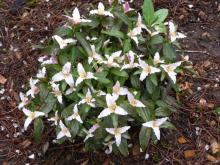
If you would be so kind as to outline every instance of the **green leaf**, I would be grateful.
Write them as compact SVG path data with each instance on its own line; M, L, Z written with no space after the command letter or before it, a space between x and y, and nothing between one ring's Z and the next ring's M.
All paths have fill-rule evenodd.
M159 9L161 10L157 10L155 13L156 21L153 23L156 24L163 23L167 17L168 15L168 9Z
M157 86L155 86L153 82L148 78L146 80L146 85L147 91L151 94L155 91Z
M125 41L124 39L123 48L123 52L125 53L129 52L132 48L131 41L130 39L126 39Z
M167 43L164 43L166 44L163 44L163 54L165 58L172 61L172 60L176 59L176 54L174 49L171 44Z
M145 151L149 143L151 137L152 131L152 130L153 129L142 126L140 131L139 134L139 142L142 150Z
M40 143L44 127L43 122L41 118L37 118L36 120L35 118L34 125L34 140L38 143Z
M220 115L220 107L218 107L215 111L216 116L217 115Z
M41 110L43 112L47 114L52 110L54 106L57 101L57 99L52 95L54 94L49 94L46 99L44 104L42 105Z
M176 130L176 127L171 123L167 121L163 123L160 127L161 128L165 128L169 129Z
M167 108L163 107L160 107L155 110L155 115L159 117L166 117L171 115L171 111Z
M150 39L150 43L153 45L159 44L163 43L163 39L164 40L162 36L160 35L156 35L154 36Z
M102 30L101 33L114 37L124 39L124 33L120 31L115 29L113 29L106 31Z
M139 78L137 75L131 75L130 78L131 85L135 88L140 89L140 84L141 86Z
M114 14L117 18L121 19L124 23L130 27L131 25L131 21L130 21L128 16L121 12L119 12L115 11Z
M84 35L78 32L75 33L77 39L85 50L90 57L92 55L92 51L90 46L86 39L85 39Z
M121 142L118 148L121 154L126 157L129 155L128 147L127 140L123 138L122 137Z
M71 120L70 127L71 137L74 138L77 134L79 130L80 123L78 121L74 120L72 122Z
M65 28L61 27L55 30L55 35L62 36L60 37L68 36L72 36L73 34L73 30L70 28Z
M156 86L158 86L157 78L156 74L151 74L149 77L152 83Z
M147 25L151 26L155 18L154 17L154 8L152 0L144 0L144 3L142 7L144 19Z
M123 77L128 77L128 75L126 71L115 68L114 68L110 70L111 73L118 76Z

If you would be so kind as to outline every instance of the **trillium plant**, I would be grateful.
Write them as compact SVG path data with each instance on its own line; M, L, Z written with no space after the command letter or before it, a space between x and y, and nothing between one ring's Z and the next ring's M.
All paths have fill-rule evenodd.
M128 2L115 0L105 4L101 2L93 6L87 15L80 15L79 9L75 8L71 14L66 13L63 18L66 20L66 24L57 29L47 46L42 48L45 55L39 58L40 68L36 76L30 79L30 87L26 93L20 93L21 101L18 106L20 110L24 112L25 119L24 126L25 130L29 129L32 122L34 125L34 134L35 140L39 142L43 133L44 124L55 128L54 138L56 142L61 144L65 141L69 141L73 142L75 138L83 140L86 150L104 150L106 154L115 153L120 153L126 156L129 154L129 147L132 142L139 143L142 151L146 151L148 145L151 140L155 142L159 141L166 133L166 129L175 129L169 117L179 107L172 95L180 91L178 85L176 76L180 73L190 70L190 62L186 60L177 60L175 49L180 47L176 39L185 37L185 35L176 31L176 25L171 21L166 20L168 13L168 9L160 9L155 11L151 0L145 0L141 12L131 8Z

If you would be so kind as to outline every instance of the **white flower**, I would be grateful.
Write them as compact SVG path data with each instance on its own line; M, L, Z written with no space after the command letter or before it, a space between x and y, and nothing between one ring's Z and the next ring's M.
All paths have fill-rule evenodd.
M55 64L57 63L57 60L55 55L50 56L52 57L44 56L41 57L37 59L39 60L37 61L41 62L41 65Z
M154 61L153 59L154 65L156 65L162 63L164 63L164 60L161 60L160 57L159 52L156 52L154 56Z
M129 3L127 2L126 1L123 5L123 6L124 13L131 12L129 11L134 11L134 9L130 7Z
M22 109L23 107L29 103L28 97L26 97L26 95L21 92L19 94L21 102L19 103L18 108L18 109Z
M139 44L138 37L137 37L140 33L140 28L134 28L134 29L130 31L127 35L132 39L134 40L137 45Z
M62 71L59 71L61 72L55 74L52 78L53 83L54 82L58 82L64 80L65 80L68 85L70 85L74 84L74 82L71 72L71 64L72 63L68 62L63 66Z
M56 127L58 124L59 119L58 112L57 110L55 113L55 116L48 119L48 121L53 121Z
M107 116L113 113L117 114L118 115L127 115L128 113L122 108L116 104L116 100L118 100L109 94L107 94L106 97L107 108L106 108L99 114L98 118L102 118Z
M160 128L159 127L169 118L167 117L163 118L162 118L147 122L142 124L143 126L147 127L152 128L158 140L160 140Z
M109 68L114 67L120 67L120 65L116 62L114 60L120 57L120 56L122 52L123 51L118 51L113 53L112 52L111 56L106 55L107 61L104 61L100 62L106 64Z
M177 72L176 74L175 69L181 65L181 60L180 62L172 63L173 64L162 65L160 66L164 69L165 73L166 71L168 75L175 84L176 82L176 78Z
M114 84L113 89L112 96L116 99L121 95L127 95L128 91L128 89L120 86L120 84L118 80L115 85Z
M146 29L148 33L149 33L151 37L156 35L160 33L159 31L153 31L153 32L147 28Z
M35 111L33 112L25 108L22 109L24 110L22 110L27 117L24 124L24 128L26 131L28 127L32 121L36 118L40 116L44 116L45 114L45 113L37 111Z
M83 123L83 122L78 112L78 109L77 104L75 104L73 110L73 114L66 119L69 121L74 120L74 119L81 123Z
M81 63L78 63L77 69L79 76L76 81L76 82L75 86L79 85L81 82L87 79L96 79L96 76L95 78L92 72L86 72Z
M138 63L134 63L135 58L134 54L135 55L133 51L130 50L127 54L126 54L129 61L129 64L125 64L122 66L122 70L125 69L129 69L134 68L139 66L139 64Z
M145 107L145 105L140 101L134 98L134 97L129 91L127 94L128 100L131 106L132 105L134 107Z
M98 9L96 10L91 10L90 13L91 15L98 14L96 15L107 16L114 17L112 13L108 11L105 11L105 7L104 7L103 3L99 2L98 7Z
M68 38L70 39L63 39L59 36L58 35L54 35L52 38L56 40L60 47L60 49L64 49L69 43L71 43L75 44L76 42L76 40L72 39Z
M88 60L89 65L93 60L95 60L99 62L102 61L102 57L96 52L95 47L94 45L91 45L92 53L93 54L89 55Z
M45 78L46 72L46 68L44 66L42 69L38 70L38 72L36 76L38 78Z
M68 95L72 93L76 90L74 83L72 85L71 83L69 89L66 90L65 95Z
M93 133L101 126L98 124L94 124L87 132L87 134L84 140L84 142L88 140L89 138L94 137Z
M61 105L62 103L62 93L59 89L59 84L51 83L52 87L52 91L53 89L52 93L56 96L54 97L57 97L57 99Z
M57 140L60 139L65 136L67 137L71 137L71 135L69 129L65 126L61 120L60 119L59 125L61 129L62 130L58 133L57 138Z
M183 34L178 32L176 32L176 28L173 22L169 21L171 22L168 22L169 30L169 34L171 42L177 41L175 40L179 38L183 38L187 37Z
M138 33L141 34L142 30L143 29L147 30L147 29L146 25L142 23L142 18L140 13L138 13L138 20L136 24L136 28L138 29Z
M79 102L79 106L81 104L85 104L85 103L91 106L91 107L95 107L95 103L94 105L95 99L92 97L91 92L88 88L88 90L86 94L85 98L84 98Z
M160 69L154 67L149 65L145 62L143 60L139 59L139 64L142 69L142 72L140 76L140 80L142 81L150 74L154 74L155 73L160 72Z
M39 91L39 88L35 85L40 81L38 79L34 80L35 79L30 78L29 82L30 86L31 89L27 91L26 95L29 96L30 94L32 98L35 98L35 93L36 95Z
M129 128L130 130L130 126L123 126L125 127L117 128L106 128L106 131L111 134L115 136L116 144L118 147L120 145L121 141L121 135L127 131Z
M91 20L81 19L81 18L78 8L76 7L73 12L72 15L72 17L68 16L66 16L72 23L74 25L81 23L87 22L91 22Z
M111 154L112 152L113 147L111 146L116 142L114 141L110 141L106 143L103 143L104 145L108 147L109 148L105 150L106 155L107 154Z

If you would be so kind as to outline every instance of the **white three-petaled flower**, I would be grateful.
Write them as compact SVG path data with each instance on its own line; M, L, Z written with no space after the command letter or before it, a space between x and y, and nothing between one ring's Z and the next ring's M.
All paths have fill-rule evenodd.
M51 83L52 87L52 91L53 89L52 93L56 96L54 97L57 97L57 99L61 105L62 103L62 93L59 89L59 84Z
M140 76L140 80L142 81L150 74L157 73L155 72L160 72L160 69L157 68L149 65L145 62L143 60L139 59L139 63L141 68L142 68L142 72Z
M114 141L110 141L106 143L103 143L104 145L108 147L105 151L106 154L111 154L113 149L113 144L116 142Z
M24 113L27 117L24 124L24 128L26 131L28 127L32 121L36 118L40 116L44 116L45 114L45 113L37 111L35 111L33 112L25 108L23 108L23 111Z
M142 30L143 29L147 30L147 29L146 25L142 23L142 18L140 13L138 13L138 20L136 24L136 28L138 29L138 33L141 34Z
M130 64L125 64L122 66L122 70L125 69L131 69L139 66L139 64L134 62L135 58L135 53L134 52L130 50L127 54L126 53L129 63Z
M56 40L60 47L60 49L64 49L69 43L71 43L75 44L76 42L76 40L70 38L68 39L63 39L59 36L58 35L54 35L52 38Z
M71 137L71 135L69 129L65 126L61 120L60 119L59 125L61 129L62 130L58 133L57 138L58 139L60 139L65 136L67 137Z
M118 80L115 85L114 84L113 89L112 96L116 99L121 95L127 95L128 91L128 89L120 86L120 84Z
M85 104L85 103L91 106L91 107L95 107L95 103L94 105L95 99L92 97L91 92L88 88L88 90L86 94L85 98L84 98L79 102L79 106L81 104Z
M108 116L113 113L117 114L118 115L127 115L128 113L122 108L116 104L116 102L117 98L115 98L109 94L107 94L106 97L107 108L106 108L99 114L98 118L102 118Z
M101 126L99 124L95 124L87 131L86 132L87 134L84 140L84 142L88 140L89 138L94 137L94 134L93 133Z
M168 75L175 84L176 82L176 78L177 72L176 74L175 69L181 65L181 60L180 62L172 63L173 64L162 65L160 66L164 69L165 73L166 71Z
M50 56L52 57L45 56L41 56L43 57L38 58L38 60L41 64L42 65L56 64L57 62L56 56L54 55Z
M119 58L122 52L123 51L118 51L113 53L112 52L111 56L106 55L107 61L104 61L100 62L106 64L109 68L114 67L120 67L120 66L117 62L113 61L117 58Z
M86 72L82 64L80 63L78 63L77 69L79 76L76 81L76 82L75 86L79 85L81 82L87 79L95 79L97 78L93 76L95 75L91 72Z
M137 27L133 29L127 34L131 39L133 39L137 45L139 44L138 37L137 37L140 33L140 28L137 28Z
M44 66L42 69L38 70L38 72L36 76L38 78L45 78L46 72L46 68Z
M160 64L161 63L165 63L163 62L165 61L160 59L160 55L159 52L156 52L154 56L153 63L154 61L154 65Z
M35 85L40 81L37 79L35 80L31 78L29 81L30 87L31 89L27 91L26 95L29 96L30 94L32 98L35 98L35 93L36 95L39 91L39 88Z
M19 103L18 108L18 109L22 109L23 107L29 103L28 97L26 97L26 95L21 92L19 94L21 102Z
M80 23L91 22L91 20L83 19L82 20L78 9L77 7L73 10L72 17L68 16L66 16L71 22L73 25L79 24Z
M58 82L64 80L65 80L67 84L71 86L71 85L75 83L74 82L71 72L71 64L72 63L68 62L63 66L62 71L59 71L61 72L55 74L52 78L53 83L54 82Z
M59 118L58 113L58 111L56 111L55 114L55 116L48 119L48 121L53 121L56 126L58 125Z
M120 145L121 141L121 137L123 133L125 133L129 128L130 130L130 126L123 126L125 127L117 128L106 128L106 131L111 134L115 136L116 144L118 147Z
M96 52L95 47L94 45L91 45L92 52L90 56L89 54L88 61L89 65L93 60L95 60L99 62L102 61L102 57Z
M96 15L107 16L114 17L112 13L108 11L106 11L104 6L103 3L99 2L98 7L98 9L96 10L91 10L90 13L91 15L98 14Z
M143 126L147 127L152 128L158 140L160 140L160 126L169 118L166 117L164 118L162 118L147 122L142 124Z
M129 2L125 2L123 5L124 14L125 13L135 10L134 9L130 7Z
M131 106L132 105L134 107L145 107L145 105L140 101L134 98L133 93L132 95L129 91L127 94L128 100Z
M179 38L183 38L187 37L183 34L178 32L176 32L176 28L173 22L169 21L171 22L168 22L169 30L169 34L171 42L177 41L175 40Z
M69 121L74 120L74 119L81 123L83 123L83 122L78 112L78 109L77 104L75 104L73 110L73 114L66 119Z

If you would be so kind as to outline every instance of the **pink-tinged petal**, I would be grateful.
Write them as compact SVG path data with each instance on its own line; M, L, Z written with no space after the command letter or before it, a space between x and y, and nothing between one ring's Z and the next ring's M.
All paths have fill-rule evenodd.
M153 128L153 122L155 121L151 121L141 124L146 127Z
M116 134L115 136L116 144L118 146L118 148L121 143L121 134Z
M108 108L104 109L99 115L98 118L102 118L108 116L112 113L110 109Z
M126 131L130 129L130 126L125 126L120 128L119 127L120 131L121 135L122 134L126 132Z
M62 72L67 74L71 72L71 64L72 63L68 62L63 66L62 71Z
M141 101L137 100L136 101L136 107L145 107L145 106Z
M87 77L85 78L90 79L97 79L93 76L95 75L91 72L87 72Z
M105 16L114 17L114 16L111 12L107 11L105 11L104 14Z
M66 83L70 86L73 86L74 85L74 81L72 75L70 74L66 77L65 78Z
M72 121L73 120L73 116L72 115L68 117L67 116L67 121Z
M78 113L78 108L77 104L75 104L73 110L74 113Z
M83 123L83 122L80 116L78 115L76 118L77 121L81 123Z
M158 68L157 68L150 66L151 69L149 70L151 70L150 74L156 73L162 71Z
M127 95L128 91L128 89L123 87L121 87L120 90L120 95Z
M80 14L78 8L76 7L73 11L72 16L74 20L80 20Z
M158 140L160 140L160 131L159 127L155 127L154 129L153 127L153 130Z
M64 78L64 76L62 72L58 72L60 73L56 73L52 78L53 83L54 82L58 82L63 80Z
M110 94L107 94L106 97L106 102L108 107L112 105L114 105L116 100L115 99L117 98L113 98Z
M139 81L143 81L148 75L148 73L144 72L142 72L139 79L141 80Z
M68 130L65 135L66 136L70 138L71 137L71 133L68 131L70 130Z
M161 125L168 120L168 117L164 117L164 118L157 119L156 122L159 127Z
M148 64L144 61L140 59L139 60L139 64L141 68L145 68L148 67Z
M100 11L104 11L105 9L104 4L101 2L99 2L98 7L99 12Z
M32 121L32 120L29 116L25 121L24 125L24 129L27 130L28 127Z
M115 110L115 114L122 115L127 115L128 113L122 108L118 106L117 107Z
M106 131L111 134L114 135L115 133L115 128L106 128Z
M61 130L58 134L56 139L58 140L64 137L65 135Z
M177 32L177 38L186 38L186 35L185 35L181 33Z
M31 111L25 108L22 109L22 110L26 116L29 116L33 113Z
M40 116L44 116L45 114L45 113L37 111L35 111L35 118L36 118Z
M93 15L98 14L98 10L91 10L90 13L90 15Z
M95 132L99 127L100 129L100 125L98 124L94 124L89 130L90 134L91 133Z
M78 63L77 68L78 73L80 74L81 73L85 73L85 70L82 64L80 63Z
M83 82L84 79L80 77L78 77L76 81L75 87L76 86L77 86L82 82Z

